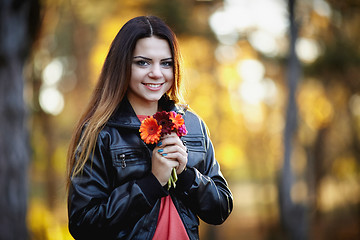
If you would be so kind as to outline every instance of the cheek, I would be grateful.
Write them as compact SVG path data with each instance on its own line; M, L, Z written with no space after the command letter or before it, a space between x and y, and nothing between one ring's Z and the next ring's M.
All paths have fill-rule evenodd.
M172 70L168 70L170 71L167 71L163 73L164 75L164 76L168 82L172 82L173 84L174 80L174 75Z
M175 82L173 78L169 81L168 82L168 86L165 92L167 92L171 89L173 89Z
M141 81L143 77L144 74L139 69L133 68L132 69L130 81L130 85L132 83L136 83Z
M169 88L168 90L173 86L175 81L174 82L174 77L172 73L169 73L166 77Z

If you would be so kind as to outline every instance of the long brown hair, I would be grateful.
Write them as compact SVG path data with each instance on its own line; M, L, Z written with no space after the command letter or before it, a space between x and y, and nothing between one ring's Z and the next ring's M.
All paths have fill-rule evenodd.
M68 185L72 176L80 174L87 160L92 158L98 135L126 94L131 76L131 67L134 49L138 40L144 38L154 36L168 41L172 55L174 64L173 75L174 73L174 83L170 90L166 93L170 99L177 103L181 100L180 87L181 78L180 65L180 54L177 40L175 35L171 29L160 19L154 16L141 16L129 20L120 30L114 39L111 45L96 86L84 113L77 124L72 137L68 151L67 164Z

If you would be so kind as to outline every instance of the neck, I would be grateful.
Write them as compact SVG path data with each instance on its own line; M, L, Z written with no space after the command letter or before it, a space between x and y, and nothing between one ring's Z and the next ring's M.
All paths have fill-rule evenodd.
M136 114L137 115L145 115L150 116L154 114L158 111L158 101L150 102L146 104L143 103L139 104L135 102L130 99L129 100L129 101L132 107Z

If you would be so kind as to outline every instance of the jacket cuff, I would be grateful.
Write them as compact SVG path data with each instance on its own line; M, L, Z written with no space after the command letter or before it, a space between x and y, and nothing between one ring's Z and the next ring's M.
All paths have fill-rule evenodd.
M180 190L185 191L189 190L193 183L195 179L195 171L191 168L186 168L182 173L178 175L177 188L179 187Z
M136 182L143 192L146 198L152 206L155 205L156 202L159 198L164 197L168 195L168 191L165 190L161 185L155 176L150 172L149 174L148 174L143 178L137 180Z

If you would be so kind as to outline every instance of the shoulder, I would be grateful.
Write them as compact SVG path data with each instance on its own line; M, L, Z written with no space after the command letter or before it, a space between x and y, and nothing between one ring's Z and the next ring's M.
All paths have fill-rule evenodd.
M205 123L201 118L201 117L192 111L191 110L187 110L183 116L184 117L185 125L188 131L188 132L195 133L200 133L206 135L207 135L208 131Z
M187 122L200 123L202 122L201 118L197 114L190 110L187 110L184 114L183 116L186 123Z

